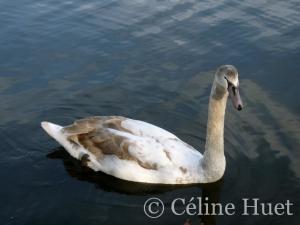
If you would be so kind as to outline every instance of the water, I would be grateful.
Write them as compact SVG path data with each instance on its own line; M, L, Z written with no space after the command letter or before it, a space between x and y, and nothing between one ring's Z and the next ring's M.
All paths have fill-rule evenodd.
M36 1L32 0L12 1L0 1L0 106L0 167L1 187L0 224L182 224L190 217L195 225L202 221L206 224L297 224L299 220L300 186L299 119L300 105L297 98L299 94L300 24L299 1L196 1L192 0L148 1ZM174 133L203 152L205 140L208 95L214 71L220 64L233 64L239 69L242 96L246 107L241 113L234 111L232 106L228 104L225 129L225 145L227 166L224 178L219 182L209 185L198 185L174 188L170 187L139 185L120 181L105 175L91 172L71 157L41 130L39 121L47 120L66 125L76 119L92 115L121 115L147 121L158 125ZM241 198L258 198L266 202L283 202L289 199L294 203L292 216L174 216L170 209L172 199L179 197L188 199L199 196L208 197L213 201L224 203L232 202L241 209ZM158 219L148 219L143 212L143 205L147 198L157 196L165 202L166 212Z

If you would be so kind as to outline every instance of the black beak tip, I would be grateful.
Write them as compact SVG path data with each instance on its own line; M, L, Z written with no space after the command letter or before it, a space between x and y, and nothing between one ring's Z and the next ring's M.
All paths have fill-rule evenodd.
M242 106L240 105L238 105L237 110L240 111L242 110Z

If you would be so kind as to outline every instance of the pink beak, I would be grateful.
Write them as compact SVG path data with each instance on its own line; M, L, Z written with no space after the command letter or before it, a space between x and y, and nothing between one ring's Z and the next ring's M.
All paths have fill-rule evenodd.
M239 92L238 88L234 86L232 84L228 86L228 89L229 95L235 108L240 111L241 109L242 111L243 105Z

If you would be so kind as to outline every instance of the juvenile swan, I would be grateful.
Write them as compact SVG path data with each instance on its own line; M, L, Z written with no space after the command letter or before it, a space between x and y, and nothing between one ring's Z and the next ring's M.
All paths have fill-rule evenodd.
M118 116L99 116L91 117L75 121L72 125L64 127L48 122L42 122L41 124L44 130L59 143L74 157L80 160L87 166L96 171L100 171L118 178L130 181L148 183L175 184L204 183L215 182L223 176L225 170L224 141L224 120L226 104L228 95L231 99L235 108L240 111L243 107L238 88L239 86L238 73L235 67L231 65L223 65L217 69L211 91L209 103L206 142L205 147L205 151L203 155L192 147L182 141L175 135L163 129L149 123Z

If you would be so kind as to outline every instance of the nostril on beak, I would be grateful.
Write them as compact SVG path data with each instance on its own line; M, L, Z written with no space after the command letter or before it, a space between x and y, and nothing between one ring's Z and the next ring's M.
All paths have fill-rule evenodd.
M239 104L237 108L238 111L242 110L242 106Z

